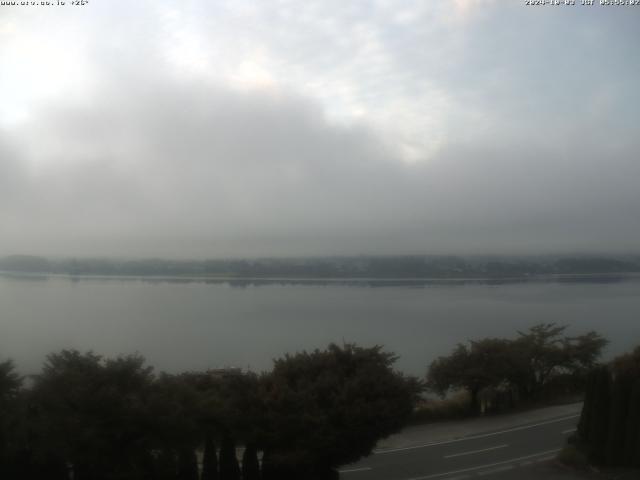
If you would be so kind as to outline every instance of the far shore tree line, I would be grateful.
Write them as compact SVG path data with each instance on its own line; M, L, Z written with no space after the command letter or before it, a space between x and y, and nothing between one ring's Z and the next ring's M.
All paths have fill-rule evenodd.
M199 277L216 276L245 278L249 277L332 278L440 278L444 279L485 278L525 278L533 276L558 275L587 275L640 274L640 256L522 256L428 256L424 255L287 258L224 259L196 260L81 258L54 259L27 255L0 256L0 271L33 274L59 274L75 276L89 275L140 276L184 276Z
M460 389L469 393L468 413L479 414L491 407L507 408L565 393L581 394L587 389L586 415L583 439L600 446L602 425L593 428L605 390L611 394L610 417L616 426L639 412L627 407L623 416L612 405L627 404L626 391L637 401L639 370L629 367L631 381L625 383L614 373L606 389L592 377L599 368L598 359L607 341L593 331L575 337L565 336L566 327L544 322L511 339L489 338L458 345L449 356L437 358L429 367L425 382L392 369L397 357L378 346L365 348L350 344L285 356L274 361L273 370L260 374L229 369L176 374L156 373L138 354L107 359L96 354L65 350L49 355L40 373L27 379L20 376L11 361L0 362L0 479L101 480L238 480L337 479L337 468L369 455L379 440L405 427L424 403L424 390L444 395ZM640 441L639 431L627 434ZM616 427L606 427L610 438Z

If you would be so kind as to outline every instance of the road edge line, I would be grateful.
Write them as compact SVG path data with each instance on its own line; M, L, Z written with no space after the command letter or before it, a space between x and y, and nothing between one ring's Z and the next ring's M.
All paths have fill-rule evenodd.
M562 449L556 449L529 455L489 464L453 471L417 477L413 477L406 480L424 480L450 475L478 470L511 463L516 462L527 459L559 452Z
M392 453L402 451L411 450L446 444L454 443L482 438L485 438L511 432L518 431L559 422L580 417L580 413L534 424L515 427L495 432L473 435L442 441L419 445L389 449L379 450L374 450L372 454L376 455Z

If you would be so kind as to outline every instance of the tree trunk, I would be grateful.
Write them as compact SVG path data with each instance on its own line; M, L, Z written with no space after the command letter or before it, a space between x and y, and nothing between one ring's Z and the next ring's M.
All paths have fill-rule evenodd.
M607 436L606 455L606 464L613 466L621 466L624 458L624 450L625 434L628 411L628 402L631 391L631 387L629 379L623 376L617 376L613 383L611 393L609 421Z
M198 480L199 475L198 474L197 458L193 449L189 448L185 448L180 451L178 461L178 480Z
M479 393L480 389L476 387L475 387L470 390L470 411L472 415L478 415L482 412L480 412L479 397Z
M635 467L640 467L640 379L637 379L633 386L628 399L628 412L625 436L624 455L624 462L626 466Z
M226 434L223 439L220 454L220 480L240 480L240 467L239 467L236 455L235 443L231 437Z
M201 480L219 480L218 467L218 461L215 442L211 434L207 434L205 440Z
M592 435L590 442L590 460L597 464L602 464L606 461L605 454L609 420L610 408L611 382L611 374L607 366L599 367L596 373L595 390L593 401L593 407L592 424L590 428Z
M175 455L173 451L169 449L162 449L156 461L156 475L159 480L175 480L177 476L177 464Z
M243 455L242 464L242 480L260 480L260 468L258 459L257 454L257 447L253 444L249 443L246 447Z
M592 417L594 414L593 407L593 403L595 392L595 383L597 375L594 369L587 376L583 406L577 430L580 439L585 442L589 442L592 438L592 433L591 428L593 421Z

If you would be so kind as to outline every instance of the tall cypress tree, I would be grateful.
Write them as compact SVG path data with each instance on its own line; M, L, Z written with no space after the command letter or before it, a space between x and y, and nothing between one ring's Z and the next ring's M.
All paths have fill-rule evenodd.
M612 363L612 370L615 376L612 403L612 411L607 460L613 466L629 466L640 463L640 411L640 387L636 384L640 383L640 347L637 347L634 352L618 356Z
M176 456L174 452L170 449L164 449L161 450L158 457L156 461L156 468L157 478L160 480L175 480L177 477L177 465Z
M590 447L589 457L595 464L603 464L606 459L605 453L607 440L610 408L611 382L611 374L608 366L601 366L596 370L596 374L593 399L593 413L591 416L590 439L589 443Z
M216 445L213 437L211 434L207 434L205 440L205 445L203 457L203 462L201 480L219 480L218 467L218 460L216 450Z
M261 469L261 474L262 480L279 480L276 469L275 469L273 464L272 457L268 450L264 450L263 453Z
M257 449L254 443L249 443L246 447L243 455L242 464L242 480L260 480L260 470L259 463L257 455Z
M178 480L199 480L197 461L197 458L195 452L192 448L182 448L179 453L178 460Z
M597 370L591 370L588 374L586 382L586 387L583 406L577 430L580 440L584 442L587 442L591 440L592 433L591 428L593 420L593 404L595 393L595 386L597 375Z
M628 398L628 411L625 436L624 455L624 461L625 465L635 467L640 467L640 379L636 379Z
M240 469L236 455L235 443L230 435L226 435L223 437L220 454L220 480L240 480Z
M607 465L617 466L622 464L624 459L624 448L627 418L629 403L628 401L631 393L631 382L628 376L624 375L617 375L612 383L611 394L610 408L605 457Z

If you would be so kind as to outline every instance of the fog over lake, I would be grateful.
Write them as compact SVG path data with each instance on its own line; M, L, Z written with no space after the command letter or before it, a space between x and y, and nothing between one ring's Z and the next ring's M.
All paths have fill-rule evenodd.
M435 357L449 352L457 342L491 336L510 336L539 322L554 322L569 325L568 334L580 334L593 328L611 341L605 353L609 357L631 348L640 342L640 281L636 279L617 282L541 282L494 284L432 284L416 286L381 286L334 284L271 284L235 286L223 283L153 281L134 279L73 279L66 277L0 277L0 356L13 358L23 373L37 372L46 354L61 348L91 349L107 356L139 352L159 370L176 371L234 366L260 371L270 369L272 358L304 349L324 348L329 342L355 342L364 346L380 344L400 355L396 367L410 374L422 375Z
M335 258L413 257L399 271L405 276L507 276L640 271L640 260L633 269L606 266L533 270L522 264L512 273L507 259L576 256L640 257L638 129L640 57L633 48L640 43L640 8L598 4L533 9L520 2L488 0L422 1L257 1L92 0L59 6L4 5L0 24L0 259L33 256L89 268L31 269L18 271L104 275L104 264L113 275L174 275L113 267L128 260L143 267L187 263L195 274L237 276L271 275L274 259L289 259L288 268L299 275L361 275L355 261L347 273L336 267ZM640 282L585 284L552 283L391 285L298 283L247 285L53 277L0 278L0 357L12 356L23 371L37 371L46 353L67 347L113 355L138 351L158 368L173 371L232 365L266 370L275 356L343 341L381 345L400 354L399 368L420 374L435 356L449 352L458 341L494 335L509 336L538 322L567 323L575 334L594 328L612 340L607 355L639 344ZM450 262L443 273L437 257L502 257L500 268L459 268ZM303 265L310 259L325 259L320 273ZM381 277L395 274L388 264L370 269ZM267 273L251 271L258 259L266 259ZM428 257L428 275L415 265Z

